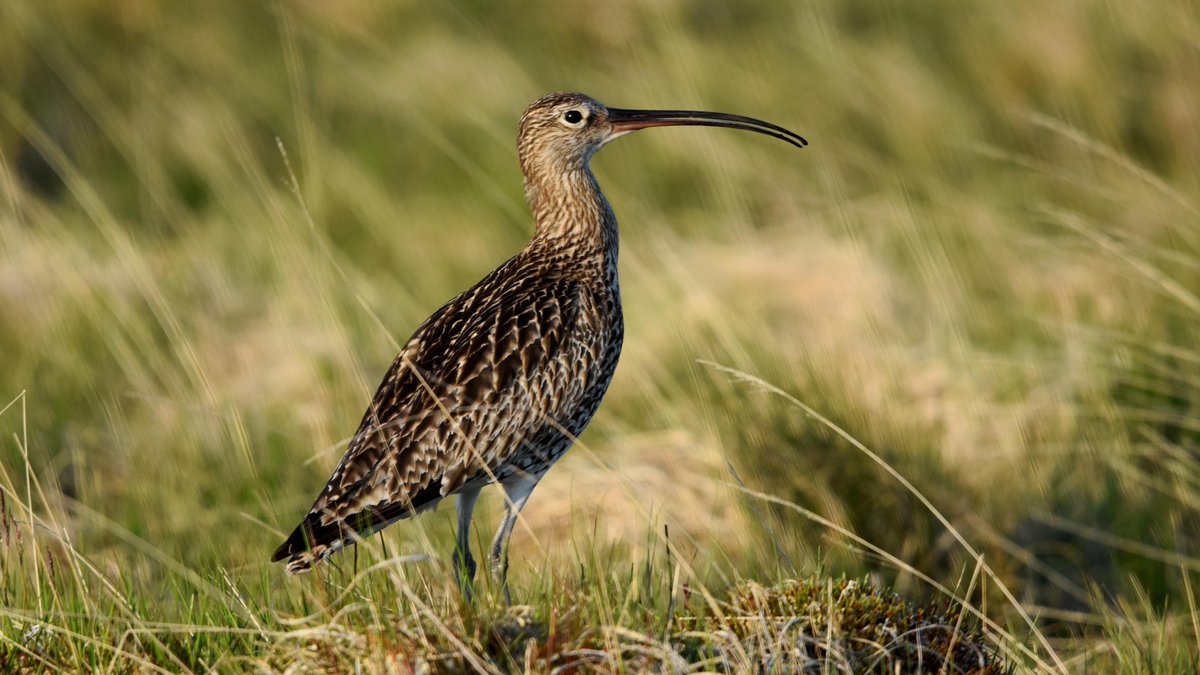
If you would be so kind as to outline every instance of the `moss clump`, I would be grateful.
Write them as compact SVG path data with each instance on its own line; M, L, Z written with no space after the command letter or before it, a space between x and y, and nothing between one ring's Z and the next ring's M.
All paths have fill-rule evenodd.
M949 603L922 605L912 603L894 593L879 588L867 580L814 578L790 580L769 588L750 581L731 589L725 602L707 606L702 612L679 618L680 649L692 659L707 658L728 665L747 665L769 672L790 672L827 669L848 670L852 672L933 672L990 674L1004 672L999 659L985 641L974 618Z

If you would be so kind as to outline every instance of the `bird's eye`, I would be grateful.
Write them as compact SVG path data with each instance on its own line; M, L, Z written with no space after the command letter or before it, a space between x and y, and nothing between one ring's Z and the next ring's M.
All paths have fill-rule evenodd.
M583 116L581 112L573 109L565 112L563 116L564 121L571 125L575 125L579 123L583 120Z

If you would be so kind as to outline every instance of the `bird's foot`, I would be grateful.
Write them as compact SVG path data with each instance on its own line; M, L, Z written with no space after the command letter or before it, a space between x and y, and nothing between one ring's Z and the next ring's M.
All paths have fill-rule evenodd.
M460 551L456 549L452 557L452 563L455 574L456 583L464 599L468 602L473 601L474 589L474 577L476 570L476 564L468 549L460 555Z
M493 580L501 591L503 595L506 607L512 605L511 597L507 581L508 563L507 555L497 555L494 551L490 558L491 573Z

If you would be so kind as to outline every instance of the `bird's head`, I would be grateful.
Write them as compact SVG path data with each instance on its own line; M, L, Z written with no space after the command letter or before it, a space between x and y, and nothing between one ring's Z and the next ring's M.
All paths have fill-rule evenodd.
M691 125L722 127L754 131L780 139L798 147L808 145L804 138L782 127L753 118L723 113L680 110L639 110L610 108L581 93L555 93L540 98L527 108L521 119L518 140L518 152L527 175L534 170L564 171L584 167L593 154L609 141L636 130L660 126Z

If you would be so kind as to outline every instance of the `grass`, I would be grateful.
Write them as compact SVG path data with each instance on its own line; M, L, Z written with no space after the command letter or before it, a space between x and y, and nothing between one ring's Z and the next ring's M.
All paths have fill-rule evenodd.
M1196 575L1200 570L1200 199L1200 17L1189 3L902 2L722 3L486 4L15 1L0 8L0 521L0 664L35 670L459 670L704 668L736 671L891 667L887 660L862 661L833 600L787 604L853 579L866 601L920 609L993 656L1001 672L1194 672L1200 662ZM803 153L755 136L717 130L651 130L606 147L594 167L621 220L627 347L610 393L586 436L540 486L514 538L514 609L486 594L478 606L462 606L446 575L452 508L396 527L313 578L286 579L265 560L328 475L395 348L429 312L522 246L531 231L513 151L516 118L528 101L554 89L582 90L616 106L713 109L755 115L795 129L813 142ZM495 498L484 505L480 540L496 518Z

